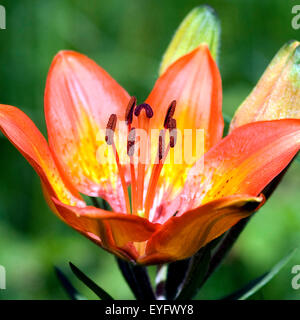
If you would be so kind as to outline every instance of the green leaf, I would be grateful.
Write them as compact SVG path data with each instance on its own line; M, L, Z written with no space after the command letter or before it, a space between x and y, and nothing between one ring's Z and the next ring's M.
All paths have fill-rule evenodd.
M222 135L226 136L228 134L231 121L231 117L228 115L224 113L223 112L224 126L224 134Z
M231 119L232 118L228 115L224 113L223 114L224 123L227 125L230 125Z
M216 246L212 254L211 259L209 263L209 267L203 281L202 285L208 280L220 265L228 254L240 235L253 215L252 216L242 219L222 236L216 239Z
M163 57L159 72L160 75L175 61L184 55L190 52L202 43L206 43L208 45L214 59L217 60L217 58L220 42L220 29L221 29L219 20L214 10L210 7L206 5L202 5L193 9L181 23L173 37Z
M58 279L65 290L69 296L72 300L85 300L85 298L79 293L68 279L64 273L57 267L55 266L54 268Z
M185 279L183 283L182 288L175 300L185 300L192 299L197 293L202 284L204 278L208 269L211 255L211 244L209 244L198 251L191 259L190 266Z
M291 258L295 252L297 250L295 249L291 252L278 263L268 272L267 272L261 276L254 280L253 280L243 288L232 294L222 299L223 300L245 300L255 293L268 283L287 263Z
M102 198L98 197L92 197L86 196L81 194L86 202L87 203L89 204L91 201L91 205L95 206L97 208L104 209L102 210L112 211L112 209L107 201Z
M144 300L148 301L155 300L155 296L153 290L149 277L147 270L145 267L139 265L135 265L119 258L116 258L120 270L123 276L133 293L137 300Z
M73 272L80 281L81 281L97 295L100 299L105 300L114 300L109 294L100 287L73 264L70 261L69 264Z
M191 261L192 258L188 258L188 259L176 261L168 264L167 276L165 288L167 301L168 300L174 300L174 299L178 294L182 287L182 284L186 278L187 272L188 272Z

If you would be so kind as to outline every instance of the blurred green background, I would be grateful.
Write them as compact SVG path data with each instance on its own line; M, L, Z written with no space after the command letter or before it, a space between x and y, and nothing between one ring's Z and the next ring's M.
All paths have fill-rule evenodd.
M0 2L6 7L7 19L7 30L0 30L0 103L17 106L27 113L42 131L46 133L43 112L43 92L48 69L54 55L61 49L72 49L86 54L100 64L132 94L140 100L145 99L155 80L161 57L176 27L191 9L204 2L191 0L180 1L170 0L112 0L108 1L94 0L85 1L67 0L9 0ZM67 299L57 280L53 270L54 265L61 267L88 298L95 298L72 276L67 264L70 260L116 297L124 299L133 297L119 273L113 257L66 226L50 211L44 201L38 178L30 166L8 141L1 134L0 141L0 264L7 268L7 290L0 290L0 299ZM215 8L222 22L222 43L220 59L220 67L223 80L225 113L231 115L253 87L276 52L289 39L300 39L300 32L291 28L292 8L298 1L276 0L244 0L210 1L206 3ZM236 289L266 271L291 250L300 245L300 218L299 183L300 163L295 161L274 195L251 221L223 265L207 283L199 295L201 299L217 298ZM300 250L274 280L252 298L257 299L300 299L300 292L291 288L291 267L300 263Z

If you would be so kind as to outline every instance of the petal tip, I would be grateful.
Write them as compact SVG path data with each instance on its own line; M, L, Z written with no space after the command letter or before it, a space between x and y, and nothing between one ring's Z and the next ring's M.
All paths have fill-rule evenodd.
M83 56L82 54L72 50L61 50L57 52L57 53L54 57L52 62L52 66L62 62L68 62L66 63L72 62L72 60Z

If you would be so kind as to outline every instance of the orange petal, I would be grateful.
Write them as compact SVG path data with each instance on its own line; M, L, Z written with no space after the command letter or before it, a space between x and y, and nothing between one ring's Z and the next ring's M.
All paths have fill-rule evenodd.
M204 129L205 133L205 150L207 150L217 143L222 137L224 124L222 114L222 89L220 73L216 64L212 57L206 44L202 44L193 51L174 62L159 78L156 82L152 91L146 101L154 109L154 115L151 121L151 127L156 128L161 128L169 105L175 99L177 103L174 117L177 121L177 127L182 133L184 129Z
M173 198L182 188L187 176L187 172L202 155L206 151L218 142L222 137L224 123L222 115L222 89L220 73L216 64L212 57L206 44L202 44L194 50L176 61L160 76L155 85L146 102L151 105L154 111L154 115L150 122L151 128L160 129L163 124L167 110L171 101L176 100L177 104L174 116L177 122L177 143L174 149L175 158L172 156L170 161L164 165L158 184L158 188L160 189L159 196L155 201L157 207L166 198ZM152 142L152 153L156 154L158 147L158 139ZM200 143L196 151L195 133L198 128ZM185 148L190 151L184 153Z
M53 196L55 196L64 203L74 205L85 205L78 193L65 177L62 177L61 173L59 172L47 143L43 136L34 124L22 111L15 107L6 105L0 105L0 129L33 167L38 174L49 193Z
M238 128L234 130L225 138L204 156L204 167L196 164L191 170L181 199L177 199L182 202L179 210L182 212L218 198L230 195L243 193L257 196L289 163L300 149L300 120L285 119L287 120L278 120L252 123Z
M84 208L69 206L63 204L55 199L53 199L55 205L60 215L74 228L84 234L89 236L92 234L101 239L104 247L105 248L112 251L116 248L122 248L131 242L140 242L148 240L152 235L161 225L151 223L146 219L136 216L112 212L89 206Z
M44 190L47 201L52 209L58 216L61 220L74 229L104 249L116 255L121 258L124 258L128 260L134 260L137 256L136 252L130 248L125 247L124 249L117 247L112 237L111 232L109 225L105 222L97 221L87 218L76 215L72 210L66 209L62 206L64 205L56 199L51 197L47 194L47 190Z
M195 209L185 213L178 217L172 217L163 225L161 229L156 232L148 242L145 256L140 258L139 263L150 264L184 259L196 253L202 247L225 232L241 219L246 217L256 210L259 205L263 200L263 198L258 198L245 195L236 195L212 201Z
M118 171L111 147L105 143L105 130L109 117L113 112L117 115L119 120L124 120L125 110L130 97L124 89L93 61L81 54L70 51L61 51L55 57L50 68L47 80L45 94L45 114L48 132L50 148L54 152L61 167L69 178L79 191L90 196L100 196L109 201L112 207L121 211L125 209L124 197L122 192L117 192L121 185L118 175Z

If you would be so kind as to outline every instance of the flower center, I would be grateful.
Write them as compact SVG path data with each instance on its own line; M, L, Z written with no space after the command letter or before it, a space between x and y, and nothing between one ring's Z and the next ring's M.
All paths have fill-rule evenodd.
M146 155L151 154L150 131L150 121L154 114L153 110L150 105L144 103L136 106L136 98L132 97L129 102L125 114L125 119L127 126L127 154L130 160L131 190L131 208L130 206L129 193L126 185L124 169L120 163L118 153L114 141L114 133L117 121L117 117L114 113L109 118L106 129L106 134L105 139L108 145L112 146L118 168L125 199L127 213L141 216L148 219L150 211L154 200L159 178L166 158L169 152L170 148L174 148L177 138L176 120L173 117L176 106L176 100L172 101L168 109L158 137L157 148L157 154L154 163L150 165L151 173L147 188L145 185L146 170L148 165L146 158L148 159ZM169 142L165 147L165 138L167 130L169 133ZM137 126L132 128L133 119L134 115L137 119ZM137 131L143 132L146 141L142 139L141 135L137 135ZM134 160L135 155L137 155L137 164Z

